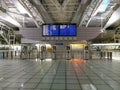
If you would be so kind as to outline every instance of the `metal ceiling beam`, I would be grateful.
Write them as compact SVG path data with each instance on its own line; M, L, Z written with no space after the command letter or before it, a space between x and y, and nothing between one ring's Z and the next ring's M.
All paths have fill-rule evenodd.
M59 11L61 8L61 7L60 3L56 0L50 0L53 4L53 6L54 4Z
M0 8L0 15L1 13L0 19L13 25L17 27L21 27L21 24L14 18L10 15L9 14L9 13L3 11L2 12Z
M77 4L75 3L69 3L68 6L75 6ZM49 6L53 6L53 4L52 3L46 4L46 3L42 5ZM66 1L67 0L65 0L65 1Z
M92 0L90 4L89 6L88 4L88 6L84 13L83 12L82 20L80 22L79 26L86 26L87 27L91 20L94 16L98 7L102 1L103 0Z
M13 17L15 16L13 16L8 13L9 9L7 4L6 4L5 0L1 0L0 3L0 19L4 21L2 22L6 22L13 25L14 26L21 27L20 23L16 20L17 19Z
M70 10L72 11L62 11L66 13L69 13L78 12L74 10L75 11ZM59 13L59 11L48 11L48 13Z
M96 4L91 13L87 22L86 26L87 28L90 22L94 16L94 15L96 12L96 11L101 4L103 0L99 0Z
M70 0L64 0L62 7L63 5L62 9L63 8L64 11L65 9L68 4Z
M33 0L30 0L30 4L31 2L36 8L41 15L44 21L44 23L53 23L53 20L52 19L46 10L41 2L39 0L37 3Z
M33 7L31 3L31 5L27 5L29 4L24 1L26 0L18 0L23 6L30 14L31 15L34 22L39 29L40 25L38 21L39 18L40 20L40 22L43 23L45 22L43 21L41 15L40 14L36 12L36 16L37 15L40 17L36 19L36 17L33 13L32 10L36 7Z
M120 2L116 4L110 11L111 11L107 16L105 20L105 22L103 28L104 29L105 29L111 25L108 26L107 23L109 22L110 18L117 9L120 8Z
M7 9L7 7L4 0L0 0L0 7L5 7L3 8Z
M72 23L77 23L79 25L80 22L82 18L82 16L88 5L89 5L92 0L88 0L84 3L80 3L77 9L77 11L74 16L71 22Z
M71 22L73 23L77 22L77 24L79 20L78 19L80 18L81 14L81 12L83 12L81 8L82 8L81 2L78 7L77 11L74 16Z
M62 20L65 18L63 18L63 14L62 10L63 12L61 4L57 1L59 0L49 0L52 2L50 3L54 3L53 4L57 9L59 11L59 15ZM53 16L53 18L54 18L54 17Z

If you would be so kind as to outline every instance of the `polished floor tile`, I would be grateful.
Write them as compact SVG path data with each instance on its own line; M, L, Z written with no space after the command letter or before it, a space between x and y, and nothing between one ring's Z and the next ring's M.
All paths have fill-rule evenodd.
M120 62L118 61L101 61L103 60L96 61L88 60L84 62L76 62L69 60L51 60L53 61L37 60L0 60L0 90L120 90Z

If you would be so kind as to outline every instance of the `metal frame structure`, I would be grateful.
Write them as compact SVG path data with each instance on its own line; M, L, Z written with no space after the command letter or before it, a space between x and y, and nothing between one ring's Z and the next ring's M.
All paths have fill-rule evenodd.
M27 0L19 0L19 1L25 8L30 14L31 15L34 22L38 28L39 28L42 23L44 23L44 22L41 15L40 14L34 6Z
M116 43L120 43L120 27L119 27L117 28L116 29L114 35L114 42Z
M0 34L7 44L11 46L13 44L15 44L15 37L14 30L6 25L0 22L0 26L1 30L0 31L1 33ZM6 32L7 32L7 33L6 34Z
M89 24L91 20L94 16L97 9L102 2L102 0L93 0L87 8L83 15L83 18L80 23L79 26L83 26L88 27Z
M101 16L104 20L102 20L104 25L103 27L104 29L108 27L106 25L112 15L116 9L118 9L120 6L119 4L120 2L119 2L116 0L111 0L110 4L107 6L107 10L105 12L101 13L98 15L96 11L97 11L98 7L101 5L103 0L92 0L92 3L91 1L90 6L89 4L86 10L83 15L81 22L80 22L79 26L84 27L88 27L91 21L94 20L95 17L99 17L101 20ZM101 26L101 23L97 24L99 25L95 25L97 26Z

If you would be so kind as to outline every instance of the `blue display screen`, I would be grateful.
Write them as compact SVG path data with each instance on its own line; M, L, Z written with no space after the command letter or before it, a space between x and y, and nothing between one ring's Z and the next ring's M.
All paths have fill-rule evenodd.
M50 24L47 24L43 25L43 36L76 36L76 24L56 24L58 25Z
M76 25L72 24L74 25L69 24L67 25L60 25L60 36L76 36Z
M46 36L58 36L59 34L59 25L43 25L43 35Z

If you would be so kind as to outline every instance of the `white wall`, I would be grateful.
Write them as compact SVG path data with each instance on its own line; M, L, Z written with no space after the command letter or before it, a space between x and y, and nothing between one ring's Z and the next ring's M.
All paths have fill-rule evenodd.
M94 38L98 36L101 31L100 32L101 28L99 27L90 27L88 28L78 28L77 31L77 40L89 40Z
M20 29L19 33L24 37L22 38L28 39L40 41L41 39L42 32L41 28L20 28Z
M98 27L92 27L88 28L77 28L77 36L75 37L43 37L42 34L42 28L20 28L20 34L24 37L22 38L30 39L38 41L43 41L41 40L46 41L64 41L62 42L67 41L76 41L85 40L89 40L94 38L98 36L100 32L100 29L102 28ZM26 42L21 42L24 43Z

